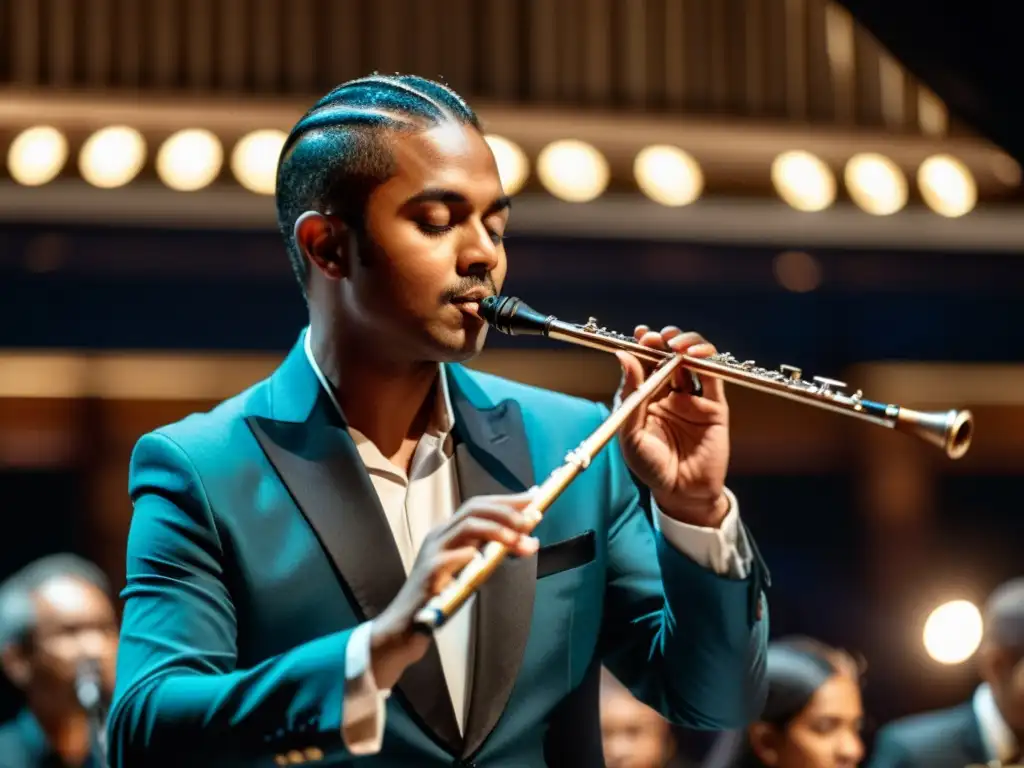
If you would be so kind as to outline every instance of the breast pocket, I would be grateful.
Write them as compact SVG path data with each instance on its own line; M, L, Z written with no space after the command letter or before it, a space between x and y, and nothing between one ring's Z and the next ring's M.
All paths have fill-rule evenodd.
M579 683L578 677L585 671L596 645L600 621L602 590L599 569L596 562L596 545L595 532L591 529L581 534L540 547L537 557L537 600L543 611L546 634L552 649L558 648L553 657L563 660L566 686L571 689Z
M588 564L595 559L596 551L596 539L594 530L589 530L579 535L541 547L538 551L537 574L538 579Z

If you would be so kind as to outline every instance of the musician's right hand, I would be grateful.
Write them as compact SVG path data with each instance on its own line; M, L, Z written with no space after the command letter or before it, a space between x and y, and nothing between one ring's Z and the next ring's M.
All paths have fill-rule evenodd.
M487 542L496 541L509 547L513 555L529 556L538 550L538 541L527 534L529 526L522 512L533 498L535 489L520 494L479 496L466 501L449 521L433 529L425 538L407 580L392 602L372 623L371 648L373 674L378 688L392 688L407 667L422 658L429 645L431 637L413 631L413 617L429 600L440 593Z

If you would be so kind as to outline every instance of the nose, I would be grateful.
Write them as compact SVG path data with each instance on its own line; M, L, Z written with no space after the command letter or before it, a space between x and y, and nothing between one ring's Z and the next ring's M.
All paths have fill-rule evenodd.
M458 263L458 270L460 274L470 276L482 276L490 273L498 266L501 257L499 244L495 243L491 234L481 222L475 221L472 226L466 227L464 236L459 244Z
M846 733L840 740L837 745L837 756L843 766L857 766L864 757L864 749L863 742L858 734L854 733Z

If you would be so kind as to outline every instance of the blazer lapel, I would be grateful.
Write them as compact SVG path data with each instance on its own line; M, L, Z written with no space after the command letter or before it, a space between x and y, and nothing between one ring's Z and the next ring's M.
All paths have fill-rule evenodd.
M505 708L520 668L530 632L536 583L537 559L535 555L528 558L507 558L477 592L474 655L468 713L462 754L466 758L477 751L494 728ZM460 491L463 501L479 495L518 493L534 486L534 476L521 412L517 402L509 400L493 405L477 406L469 397L472 392L478 402L484 399L481 392L460 369L448 365L450 393L455 414L456 460Z
M301 361L287 361L278 374L302 364L316 387L313 405L303 422L253 416L247 418L248 425L295 502L320 541L352 603L357 607L363 621L375 618L391 603L407 577L386 516L344 421L316 379L300 347ZM431 646L423 659L409 667L396 687L396 695L424 731L432 735L453 754L461 753L462 739L451 703L436 646ZM308 390L312 384L304 380L293 389Z

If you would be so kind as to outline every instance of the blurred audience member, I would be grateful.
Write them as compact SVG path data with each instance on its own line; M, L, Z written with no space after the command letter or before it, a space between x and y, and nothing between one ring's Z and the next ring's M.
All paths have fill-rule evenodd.
M970 764L1008 766L1022 763L1021 746L1024 741L1024 577L1003 584L994 591L985 608L985 634L978 653L979 672L983 681L970 700L952 708L918 715L894 721L879 732L870 764L872 768L960 768Z
M14 719L0 728L0 765L4 768L101 768L103 723L85 709L79 699L91 695L108 702L113 689L117 636L117 620L107 580L98 567L73 555L61 554L34 561L0 585L0 642L4 672L26 697L26 708Z
M600 709L603 748L607 768L664 768L677 763L669 763L676 751L668 723L656 712L638 700L608 670L602 670Z
M864 746L860 735L863 713L860 685L861 666L850 654L808 638L791 638L770 643L767 658L768 697L760 719L745 730L724 735L705 761L706 768L853 768L864 758Z

